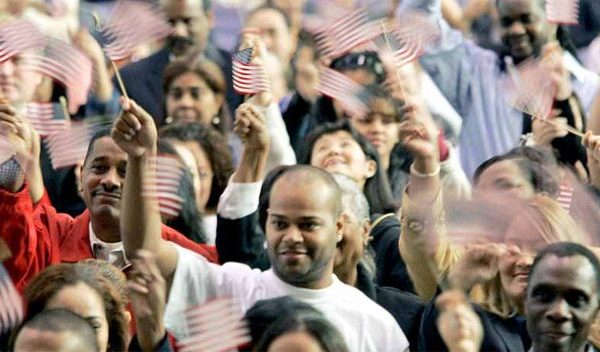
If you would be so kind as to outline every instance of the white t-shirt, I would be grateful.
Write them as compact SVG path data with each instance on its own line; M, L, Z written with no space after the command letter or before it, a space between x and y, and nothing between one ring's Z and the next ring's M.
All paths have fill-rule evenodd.
M244 312L259 300L288 295L310 304L322 312L336 327L343 336L350 351L407 351L409 345L406 337L392 316L386 311L354 287L344 284L334 275L332 285L324 289L314 290L295 287L288 284L279 279L272 270L261 271L240 263L227 263L221 266L207 262L203 257L176 245L179 257L165 313L165 323L167 328L178 340L186 336L187 328L183 313L187 308L204 303L207 299L219 296L232 298L239 304Z

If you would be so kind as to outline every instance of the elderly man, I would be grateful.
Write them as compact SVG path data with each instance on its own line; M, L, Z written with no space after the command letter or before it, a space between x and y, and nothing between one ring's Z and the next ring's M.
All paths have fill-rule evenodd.
M402 331L389 313L355 289L339 281L333 274L336 245L342 238L344 223L341 217L341 192L334 179L324 171L308 166L292 166L275 182L271 194L266 234L272 269L262 272L241 264L228 263L221 267L208 263L205 259L179 247L167 243L160 237L160 217L153 200L143 200L138 193L151 168L148 162L156 149L156 131L151 117L133 105L124 107L126 112L115 124L112 136L129 157L125 184L122 225L126 249L130 253L140 249L147 249L157 254L157 261L162 273L170 284L170 292L165 317L167 328L180 338L186 335L185 322L181 322L181 314L188 308L202 303L212 296L228 296L238 301L244 310L252 306L257 300L289 295L311 304L323 312L339 329L351 349L357 351L369 351L408 350L408 343Z
M589 330L599 310L600 304L600 264L595 254L583 246L577 244L564 242L550 245L541 251L536 257L529 274L527 294L525 306L527 322L527 328L532 340L532 352L539 351L574 352L598 350L587 341Z
M5 264L18 289L23 289L30 278L49 265L60 262L75 262L89 258L104 259L122 269L128 262L124 254L120 233L119 220L121 213L121 194L128 156L113 141L108 128L98 131L91 141L80 174L79 185L87 210L75 218L56 211L45 194L39 163L40 140L29 124L9 105L0 104L0 129L9 135L7 139L17 154L0 165L0 236L7 244L14 255ZM198 245L172 229L159 226L159 231L165 239L172 241L201 254L216 262L216 252L213 246Z
M138 62L126 66L121 72L126 89L130 97L136 101L155 118L158 123L162 122L165 116L163 84L163 71L168 63L175 60L193 60L198 57L207 58L216 63L224 72L226 77L230 75L230 67L228 56L214 47L208 39L213 22L213 14L211 10L209 0L160 0L161 6L173 27L173 32L167 39L165 46L158 52Z

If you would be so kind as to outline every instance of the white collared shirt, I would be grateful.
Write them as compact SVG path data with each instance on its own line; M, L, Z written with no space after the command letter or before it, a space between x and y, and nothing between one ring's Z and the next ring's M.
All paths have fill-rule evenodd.
M98 259L104 260L115 266L120 269L123 269L129 265L130 263L125 254L123 243L121 241L112 243L108 243L101 240L96 236L93 230L92 226L90 221L89 228L89 236L92 252L95 258Z

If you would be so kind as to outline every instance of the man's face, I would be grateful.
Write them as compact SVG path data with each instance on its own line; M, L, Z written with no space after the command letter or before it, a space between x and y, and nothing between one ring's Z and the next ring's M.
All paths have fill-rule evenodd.
M206 46L212 22L212 15L203 11L202 4L202 0L163 0L163 9L174 30L168 39L168 45L172 54L179 57L203 52Z
M264 41L266 49L278 57L282 64L287 64L290 62L295 46L294 38L292 37L282 14L276 10L272 9L263 9L251 15L247 20L245 28L255 28L260 30L262 40Z
M126 153L120 149L110 136L106 136L96 140L90 153L83 167L81 179L82 190L84 201L91 214L92 221L119 221L121 194L126 171L127 157Z
M527 328L532 339L535 351L576 351L580 349L587 339L589 329L598 311L598 295L594 270L588 259L580 255L569 257L559 257L552 255L548 255L538 265L533 272L529 285L526 303Z
M337 274L339 268L341 270L346 270L350 268L355 267L359 260L364 254L365 249L368 242L369 232L370 227L368 219L357 219L349 210L345 210L343 214L344 228L342 239L338 244L334 264L334 270Z
M515 62L518 63L532 56L539 54L541 47L546 40L547 27L544 20L544 15L538 0L500 0L498 6L499 30L503 43Z
M19 80L19 69L17 64L14 58L1 62L0 63L0 96L2 96L9 101L14 101L19 100L21 94L20 89L18 84Z
M333 197L328 189L320 181L310 181L301 183L289 181L284 174L282 179L278 180L272 188L266 228L269 258L277 275L286 282L295 286L312 288L319 282L328 278L333 273L333 261L336 249L336 244L343 230L343 225L340 218L335 213Z

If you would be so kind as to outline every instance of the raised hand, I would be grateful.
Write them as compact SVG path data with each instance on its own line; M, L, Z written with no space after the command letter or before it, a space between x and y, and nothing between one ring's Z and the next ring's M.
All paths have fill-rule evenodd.
M265 71L268 71L268 67L265 66L267 51L265 44L255 30L250 29L243 31L240 45L238 50L243 50L250 47L253 47L253 55L251 60L251 64L259 66L262 66ZM271 92L261 92L251 97L248 101L263 107L267 107L273 102L273 96Z
M419 173L432 173L439 165L438 129L424 105L420 103L410 103L404 108L403 121L400 125L399 133L400 141L407 150L412 153L415 159L415 167Z
M263 114L252 103L244 103L238 107L234 124L234 131L240 138L243 142L246 149L255 150L267 150L269 146L269 136L264 114Z
M5 103L4 104L0 103L0 130L2 134L7 135L16 152L19 162L27 162L28 164L35 160L39 160L40 150L40 139L38 134L28 122L28 121L18 114L15 108Z
M565 66L562 59L563 55L563 52L558 42L554 41L543 46L541 56L542 58L541 63L546 69L550 76L550 78L556 86L555 100L565 100L572 95L572 88L568 70Z
M436 322L441 336L446 346L450 352L474 352L479 351L483 336L483 328L480 320L467 300L466 296L461 291L451 290L443 293L436 299L436 305L440 313Z
M137 335L140 345L144 351L153 351L157 345L165 335L165 331L163 318L166 302L166 283L157 265L155 256L151 252L143 250L139 250L132 262L133 269L130 274L127 286L132 307L135 314L137 326Z
M112 131L112 137L119 147L127 153L130 157L137 158L156 152L157 138L157 132L155 124L151 116L132 100L121 97L121 103L123 111L119 117L115 122Z
M600 135L595 135L588 131L585 135L583 139L583 143L586 148L587 154L587 161L589 172L589 176L591 184L596 188L600 189Z
M549 123L545 121L538 119L534 119L532 122L532 127L533 137L536 145L545 146L550 146L553 140L557 138L565 137L568 133L567 127L567 119L563 117L552 118L553 123Z
M448 280L452 288L460 289L465 292L470 291L473 286L487 282L495 277L499 271L499 263L501 256L506 253L506 247L502 245L492 244L486 244L484 245L472 245L466 248L461 258L452 268L448 274Z

